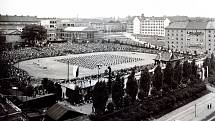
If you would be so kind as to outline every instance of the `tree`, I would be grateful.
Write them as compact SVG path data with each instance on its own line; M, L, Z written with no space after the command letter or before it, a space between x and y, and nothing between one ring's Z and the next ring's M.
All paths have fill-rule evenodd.
M140 92L142 93L138 94L138 98L140 99L144 99L143 98L148 96L149 91L150 87L150 76L148 68L145 68L145 69L141 71L141 76L139 82L139 88L141 91Z
M211 55L210 62L212 74L214 73L215 69L215 60L213 52Z
M101 82L97 82L94 88L93 93L92 99L93 103L93 107L95 108L95 113L98 114L103 114L103 113L105 110L106 103L108 99L108 93L107 88L105 82L99 81Z
M131 73L128 77L128 79L126 85L126 92L131 98L133 103L136 99L136 97L138 90L138 85L135 77L135 73L134 68Z
M208 70L211 70L211 66L210 59L208 57L204 60L203 65L203 66L206 71L205 72L205 76L207 76L207 71L206 73L207 69L208 66Z
M112 113L114 111L114 107L113 102L109 102L107 106L108 113Z
M190 64L189 65L188 61L184 61L183 66L183 77L185 82L183 83L187 83L188 80L191 73Z
M112 99L117 109L118 109L122 108L122 105L124 93L124 83L123 81L122 83L123 79L122 80L118 74L115 81L112 85Z
M174 69L174 75L173 88L175 88L179 85L181 80L182 80L182 67L180 63L180 61L177 61L175 66Z
M111 67L109 65L108 70L108 81L107 86L109 94L111 93L112 79L111 71Z
M191 63L191 73L193 76L197 76L197 67L195 63L195 62L194 58Z
M164 83L166 86L166 90L167 88L166 92L167 90L172 89L173 79L174 79L173 76L173 71L172 64L169 62L168 62L164 71Z
M0 55L1 53L5 48L6 37L3 33L3 32L0 31Z
M24 27L21 35L21 38L25 40L26 44L28 44L30 46L34 46L39 43L41 44L47 37L47 31L44 27L40 25L35 25L35 24L33 25L28 25Z
M34 87L30 85L24 88L24 95L27 96L32 96L34 92Z
M56 83L55 85L56 89L56 92L57 100L61 100L62 98L62 89L60 84Z
M75 104L74 95L74 91L68 88L66 88L66 95L68 98L68 102L70 102L70 104L74 105Z
M163 77L162 71L160 65L159 65L155 68L154 73L154 77L153 86L157 89L155 90L160 91L162 87L162 83L163 79L162 81Z

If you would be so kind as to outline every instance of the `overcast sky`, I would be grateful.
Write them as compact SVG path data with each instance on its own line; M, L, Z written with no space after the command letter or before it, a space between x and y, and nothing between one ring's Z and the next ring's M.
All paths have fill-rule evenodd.
M70 17L89 18L94 17L92 18L99 17L124 17L129 16L139 15L143 13L147 16L161 16L165 15L169 16L178 15L184 15L194 17L200 16L201 17L210 17L215 18L215 0L0 0L0 14L5 15L5 14L10 15L29 15L41 17Z

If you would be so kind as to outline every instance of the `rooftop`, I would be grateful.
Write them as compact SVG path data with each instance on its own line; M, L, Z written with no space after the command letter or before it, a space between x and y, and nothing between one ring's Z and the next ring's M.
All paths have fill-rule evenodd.
M173 53L169 52L161 52L160 54L159 52L154 60L165 61L166 62L171 61L175 61L180 59Z
M191 30L196 29L194 30L200 29L200 30L204 29L202 30L209 29L215 29L215 21L193 21L189 20L191 21L177 22L173 22L168 26L165 28L169 29L184 29Z
M75 32L82 31L97 31L95 29L88 27L68 27L63 30L65 31L77 31Z
M179 29L185 29L188 23L188 21L186 22L174 22L170 23L170 25L165 28L172 29L170 28Z
M62 104L57 103L55 104L47 110L46 114L51 118L57 121L58 120L62 118L66 113L71 112L75 114L73 116L72 114L70 118L74 118L74 116L79 116L83 115L83 114L67 106Z
M189 21L188 26L187 24L186 29L206 29L208 22L199 22L193 21Z
M0 22L39 22L39 21L36 16L14 16L4 15L0 15Z

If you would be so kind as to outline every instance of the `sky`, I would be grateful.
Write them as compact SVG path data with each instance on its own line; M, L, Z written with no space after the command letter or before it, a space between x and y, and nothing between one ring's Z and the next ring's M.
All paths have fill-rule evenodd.
M137 16L142 14L142 13L146 16L165 16L163 15L171 16L180 15L184 16L197 17L206 17L215 18L215 11L214 0L0 0L0 15L25 15L41 17L58 17L71 18L75 17L84 18L109 17L116 17Z

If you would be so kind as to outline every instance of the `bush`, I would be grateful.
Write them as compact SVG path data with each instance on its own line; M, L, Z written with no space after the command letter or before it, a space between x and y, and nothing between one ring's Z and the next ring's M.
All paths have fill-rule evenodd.
M107 120L110 121L117 120L122 121L120 120L132 121L136 121L147 120L147 118L158 115L167 113L172 110L188 103L188 102L193 100L197 98L202 95L202 91L206 90L206 85L205 87L204 83L200 83L192 85L186 87L186 88L175 90L174 92L170 92L165 95L162 96L164 97L159 97L141 101L136 107L136 105L132 107L131 106L131 104L126 104L130 107L127 107L127 109L124 109L120 112L116 113L112 113L112 114L108 116L112 118ZM129 100L129 97L126 97L127 101Z

